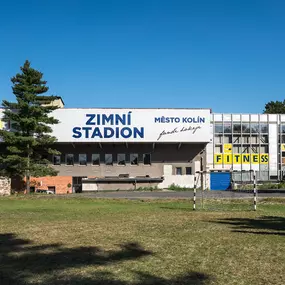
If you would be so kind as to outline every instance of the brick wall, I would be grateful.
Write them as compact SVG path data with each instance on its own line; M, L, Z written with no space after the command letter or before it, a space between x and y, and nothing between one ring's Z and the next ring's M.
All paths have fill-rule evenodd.
M72 192L72 188L68 188L67 186L69 183L72 184L72 176L53 176L55 177L46 176L48 177L31 178L32 183L31 186L35 182L39 184L40 185L35 188L48 190L48 187L55 187L56 193L57 194L66 194L68 190L70 194Z

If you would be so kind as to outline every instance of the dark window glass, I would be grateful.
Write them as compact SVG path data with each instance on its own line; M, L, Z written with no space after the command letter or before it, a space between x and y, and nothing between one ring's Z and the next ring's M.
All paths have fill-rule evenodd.
M268 124L264 123L261 123L260 126L260 132L263 133L268 133Z
M66 165L74 165L74 155L72 154L66 154Z
M117 157L117 161L118 165L126 165L126 155L124 154L118 154Z
M239 123L234 123L233 126L233 132L236 133L241 133L241 124Z
M182 167L176 167L176 175L182 175Z
M113 165L113 155L111 154L105 154L105 164L108 165Z
M192 175L192 168L190 167L186 167L186 175Z
M130 161L131 165L138 165L138 154L130 154Z
M61 156L59 155L54 155L53 158L53 164L56 165L60 165L61 163Z
M245 133L250 133L250 127L249 123L242 123L242 132Z
M92 165L100 165L100 154L92 154L92 159L91 157L92 161Z
M223 127L222 123L215 123L215 134L222 134L223 132Z
M87 165L87 155L85 154L79 154L79 165Z
M224 122L224 133L232 133L232 124L229 122Z
M268 135L262 135L264 136L260 136L260 142L266 144L264 143L268 143Z
M143 160L145 165L150 165L151 163L151 154L144 154L143 156Z
M259 124L257 123L251 123L251 133L259 133Z

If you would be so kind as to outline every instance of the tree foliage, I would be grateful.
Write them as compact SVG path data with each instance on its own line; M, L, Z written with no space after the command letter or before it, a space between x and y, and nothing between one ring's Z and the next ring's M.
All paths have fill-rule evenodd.
M283 101L272 101L268 102L265 106L264 114L285 114L285 100Z
M60 123L49 114L58 107L48 105L58 97L54 96L43 96L49 89L46 85L46 81L42 80L43 74L32 68L27 60L21 68L21 73L16 74L11 80L13 84L12 88L13 92L16 97L16 102L10 102L3 100L2 105L4 108L4 116L2 120L10 124L10 129L6 129L0 130L0 137L3 141L6 150L0 154L0 163L2 175L13 177L15 176L26 177L27 185L27 189L29 192L29 186L30 176L38 177L41 176L54 176L58 173L51 167L47 158L51 154L59 154L52 146L56 142L56 138L51 135L52 131L51 125Z

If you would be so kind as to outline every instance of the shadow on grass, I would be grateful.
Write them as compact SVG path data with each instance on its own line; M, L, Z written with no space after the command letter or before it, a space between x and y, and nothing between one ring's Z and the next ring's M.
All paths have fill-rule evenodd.
M101 272L87 277L70 274L66 274L63 270L88 266L105 266L130 260L135 260L154 254L144 249L137 243L127 243L119 245L120 249L111 251L105 251L97 247L85 247L69 248L65 247L61 244L50 244L37 246L33 245L31 241L17 238L14 234L0 234L0 285L27 285L32 284L41 285L45 284L66 285L84 284L89 285L93 284L128 285L132 284L136 285L151 284L163 285L166 284L196 284L200 285L205 284L210 280L208 276L197 272L191 272L185 275L170 280L139 272L134 272L137 281L133 283L117 280L114 275L109 272Z
M278 235L285 236L285 217L269 216L266 216L255 219L245 218L231 218L220 220L219 219L218 223L225 224L233 226L233 232L267 235Z

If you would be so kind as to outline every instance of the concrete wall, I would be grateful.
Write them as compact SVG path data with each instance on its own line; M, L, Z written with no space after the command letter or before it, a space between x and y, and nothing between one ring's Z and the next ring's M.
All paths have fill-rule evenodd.
M59 176L82 176L93 177L116 176L120 174L128 174L132 177L149 175L151 177L160 177L164 175L163 166L170 163L173 166L172 171L173 176L175 173L175 167L182 167L183 174L185 174L185 167L192 167L193 172L195 169L194 161L198 159L197 154L204 148L204 144L182 144L179 149L178 144L141 144L115 144L102 144L102 148L97 144L58 144L57 149L62 153L61 158L62 164L58 166L53 167L59 171ZM127 162L125 166L117 165L116 159L118 153L125 153L128 161L130 153L139 153L139 165L131 165ZM65 165L65 154L73 152L75 161L74 167ZM99 166L91 166L91 159L92 153L100 153L101 165ZM110 166L104 164L104 153L109 153L113 154L114 164ZM87 153L87 166L82 166L78 164L78 155ZM151 153L151 165L143 165L143 153Z

